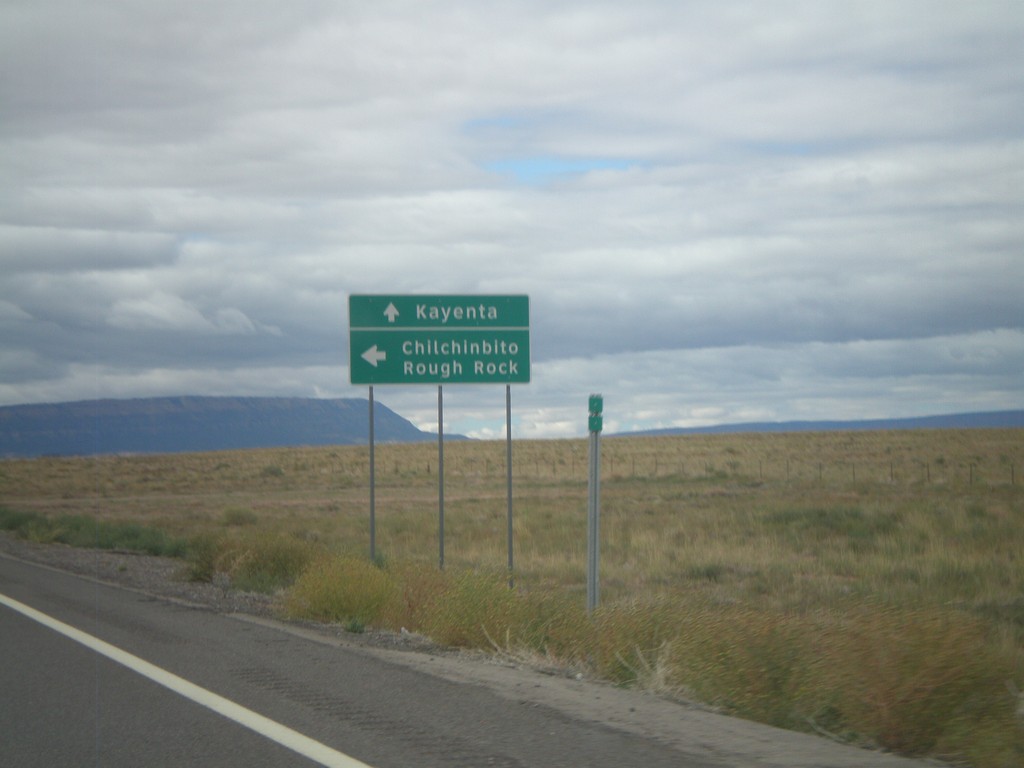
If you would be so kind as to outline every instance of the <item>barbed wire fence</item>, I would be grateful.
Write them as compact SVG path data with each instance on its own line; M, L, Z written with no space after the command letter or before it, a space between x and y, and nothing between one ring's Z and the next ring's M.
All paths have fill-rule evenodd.
M645 479L755 483L801 482L827 485L875 483L912 486L949 485L986 487L1018 485L1018 462L1013 459L984 462L971 457L903 458L896 460L873 460L869 458L827 459L768 456L763 457L707 455L675 456L655 453L622 455L608 450L602 457L602 476L607 481L641 480ZM578 452L563 452L556 455L525 457L513 462L513 477L540 482L586 482L586 457ZM468 453L446 456L445 474L454 478L500 479L506 477L503 459ZM436 458L404 457L378 460L378 472L383 476L412 478L418 475L433 476L437 470ZM347 462L346 472L360 473L358 463Z

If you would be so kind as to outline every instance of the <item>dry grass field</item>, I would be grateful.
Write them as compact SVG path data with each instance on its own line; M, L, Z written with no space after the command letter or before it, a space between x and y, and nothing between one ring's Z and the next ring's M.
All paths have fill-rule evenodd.
M603 439L602 444L601 608L590 618L585 614L587 441L519 441L514 444L515 590L507 588L505 443L448 441L445 446L445 573L438 573L438 457L436 444L376 446L376 564L369 563L367 447L275 450L174 455L0 461L0 508L53 521L76 518L142 525L188 541L193 578L211 578L220 571L240 587L279 590L283 613L339 621L355 631L368 624L421 631L450 644L476 645L520 657L532 656L663 693L694 698L741 716L915 755L930 755L986 766L1024 765L1024 433L1020 430L926 430Z

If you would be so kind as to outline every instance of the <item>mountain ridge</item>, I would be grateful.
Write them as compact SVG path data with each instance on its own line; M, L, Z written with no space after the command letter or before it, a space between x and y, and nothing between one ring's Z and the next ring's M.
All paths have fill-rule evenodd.
M610 436L664 436L694 434L731 434L749 432L769 433L774 432L896 430L905 429L962 429L985 428L1024 428L1024 410L1006 410L1002 411L960 413L917 417L859 420L799 420L780 422L752 422L693 427L666 428L616 433Z
M91 400L0 407L0 457L34 457L50 455L98 455L124 453L168 453L297 446L348 445L367 444L369 431L368 400L355 398L341 399L182 396L178 397ZM436 435L419 430L413 424L379 402L374 402L375 442L416 442L436 439Z

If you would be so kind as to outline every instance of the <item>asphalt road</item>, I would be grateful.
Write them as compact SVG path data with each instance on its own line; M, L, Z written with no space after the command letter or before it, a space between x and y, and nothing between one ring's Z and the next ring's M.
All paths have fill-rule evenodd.
M638 696L634 705L624 706L613 689L584 687L494 665L478 675L465 673L460 661L419 654L369 651L274 623L224 615L0 556L0 764L16 766L260 766L351 765L349 757L376 768L404 766L616 766L719 768L723 766L910 766L916 763L696 711ZM602 718L614 700L619 711L633 713L640 722Z

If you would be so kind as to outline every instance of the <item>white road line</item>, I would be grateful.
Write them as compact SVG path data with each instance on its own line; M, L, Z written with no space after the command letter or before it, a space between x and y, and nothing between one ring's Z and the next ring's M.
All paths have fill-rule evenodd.
M323 765L333 768L370 768L366 764L328 747L292 729L196 685L146 661L0 593L0 603L173 691L291 750Z

